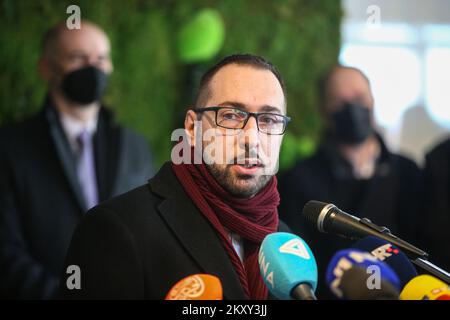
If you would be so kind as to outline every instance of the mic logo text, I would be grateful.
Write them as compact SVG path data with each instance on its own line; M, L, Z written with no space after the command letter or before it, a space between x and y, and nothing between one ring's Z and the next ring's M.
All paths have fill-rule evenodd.
M372 251L371 254L378 259L378 260L383 261L387 258L388 258L399 253L399 250L395 248L393 248L392 244L388 243L377 248Z
M300 239L292 239L284 244L279 248L279 252L282 253L292 254L304 259L308 260L311 258L309 253L303 243Z
M199 297L204 293L205 289L205 285L201 277L197 276L193 276L188 278L184 281L177 285L172 289L170 293L169 300L192 300Z
M266 260L263 251L260 251L259 256L258 258L261 271L263 277L266 281L266 282L271 284L272 288L274 288L273 270L272 269L269 273L269 268L270 264L268 261L266 264Z

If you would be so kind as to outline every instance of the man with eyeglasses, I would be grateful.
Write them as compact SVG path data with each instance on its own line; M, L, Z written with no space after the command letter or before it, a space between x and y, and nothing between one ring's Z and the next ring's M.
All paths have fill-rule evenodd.
M63 297L71 299L111 298L116 299L163 299L179 280L195 274L211 274L220 278L224 299L268 299L268 291L261 278L258 265L258 251L264 236L277 231L289 231L279 219L277 209L279 203L276 176L279 152L284 132L290 119L286 115L286 102L282 78L274 66L262 58L254 55L234 55L225 58L206 72L201 81L194 107L187 110L184 126L185 135L172 151L172 161L165 164L149 183L130 192L99 205L90 211L75 232L66 261L66 266L76 265L80 268L81 280L77 290L71 273L63 274L61 285Z

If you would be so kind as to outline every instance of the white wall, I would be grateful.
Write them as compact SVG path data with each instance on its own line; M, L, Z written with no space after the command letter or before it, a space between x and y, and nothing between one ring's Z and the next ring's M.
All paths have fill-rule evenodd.
M367 17L366 10L368 6L373 5L379 6L381 10L382 20L386 22L397 22L399 21L407 23L448 23L450 22L450 0L342 0L346 21L365 21Z
M418 164L422 164L424 154L438 142L450 136L450 72L446 72L450 67L450 0L343 0L344 18L342 28L342 47L340 59L342 63L359 67L367 74L372 83L375 97L376 119L390 149L413 158ZM437 67L430 64L430 53L433 48L443 49L444 54ZM374 4L379 10L380 25L368 25L368 21L373 22ZM437 36L431 35L427 30L432 30ZM444 32L437 32L441 26ZM440 103L435 103L437 95Z

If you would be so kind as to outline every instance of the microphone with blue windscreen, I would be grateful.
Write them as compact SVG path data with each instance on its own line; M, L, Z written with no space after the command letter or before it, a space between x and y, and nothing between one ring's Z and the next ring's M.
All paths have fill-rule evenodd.
M361 285L362 284L370 282L372 274L368 273L366 268L355 266L345 272L342 276L339 287L342 292L344 299L349 300L399 300L399 291L389 282L381 278L379 282L379 288L373 288L373 286Z
M348 299L348 295L345 296L341 286L344 275L353 268L356 267L364 269L369 276L367 281L362 282L354 281L354 288L360 287L359 289L379 290L386 290L383 287L383 283L388 283L397 290L400 291L400 280L394 271L386 264L380 261L367 252L355 249L348 249L339 251L334 255L329 264L326 273L326 282L332 292L339 298Z
M264 239L261 245L259 253L259 264L261 275L266 285L272 294L279 299L286 300L316 300L314 293L317 287L317 265L313 254L308 245L300 237L289 233L280 232L270 234Z
M359 240L352 245L352 248L354 248L371 253L374 257L381 261L382 261L392 268L399 278L401 289L412 279L418 275L417 271L408 258L398 247L387 241L374 236L369 236Z

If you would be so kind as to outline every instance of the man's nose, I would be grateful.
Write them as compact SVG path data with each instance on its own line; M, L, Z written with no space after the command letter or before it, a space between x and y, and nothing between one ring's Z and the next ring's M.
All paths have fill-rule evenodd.
M255 117L251 116L247 122L245 127L244 128L244 136L241 140L240 138L242 144L248 149L252 149L258 147L259 143L259 135L257 122Z

